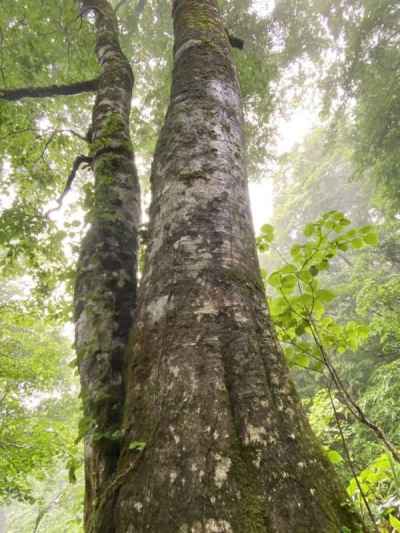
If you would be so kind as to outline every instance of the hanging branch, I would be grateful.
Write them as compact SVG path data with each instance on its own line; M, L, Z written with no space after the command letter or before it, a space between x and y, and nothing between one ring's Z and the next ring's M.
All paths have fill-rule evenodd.
M28 87L12 89L0 89L0 99L10 101L17 101L24 98L37 98L74 95L87 92L93 92L97 90L98 82L98 78L69 84L58 85L54 85L39 87Z
M68 177L63 191L57 201L58 206L47 211L45 215L47 217L53 212L54 212L61 208L62 204L64 198L70 190L73 182L75 178L77 172L82 164L86 164L89 167L93 160L91 156L80 155L75 158L71 172Z

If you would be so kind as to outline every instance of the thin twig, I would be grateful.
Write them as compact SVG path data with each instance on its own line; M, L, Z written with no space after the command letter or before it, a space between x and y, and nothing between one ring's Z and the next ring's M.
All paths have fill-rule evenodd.
M362 488L356 472L354 466L344 435L341 424L336 407L334 401L331 388L331 383L328 383L328 391L332 408L334 413L336 424L338 428L340 435L347 462L350 469L354 478L363 501L373 525L376 532L379 533L375 520L374 516L372 512L365 494ZM365 530L368 531L367 526L363 523Z
M344 403L352 414L357 419L372 430L390 452L396 462L400 463L400 456L397 450L387 437L382 428L368 418L362 409L350 395L333 365L331 364L330 359L320 338L319 334L312 317L309 317L309 324L312 335L323 358L325 365L335 384L338 390L342 393L343 397Z

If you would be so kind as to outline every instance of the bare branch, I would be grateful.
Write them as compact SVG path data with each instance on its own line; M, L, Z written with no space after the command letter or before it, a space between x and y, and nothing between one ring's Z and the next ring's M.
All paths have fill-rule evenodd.
M53 208L46 212L47 217L53 212L57 211L62 205L63 200L71 188L74 179L77 172L81 165L85 163L89 167L93 160L91 156L79 155L75 158L71 172L68 177L63 191L57 201L58 206L55 208Z
M37 98L74 95L87 92L93 92L97 90L98 82L98 78L93 79L69 84L57 85L53 85L41 87L28 87L12 89L0 89L0 99L11 101L16 101L25 98Z

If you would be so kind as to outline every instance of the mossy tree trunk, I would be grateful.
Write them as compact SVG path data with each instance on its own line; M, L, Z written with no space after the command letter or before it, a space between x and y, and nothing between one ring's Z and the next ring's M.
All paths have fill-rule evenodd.
M89 12L94 13L96 22L96 55L101 68L92 118L90 140L90 152L95 179L94 205L91 214L91 226L83 242L78 264L75 294L76 344L81 381L84 410L85 452L85 522L87 526L92 523L100 493L114 473L119 455L120 427L124 394L123 378L125 350L134 312L136 295L137 229L140 222L140 194L129 131L129 122L133 83L131 68L119 45L117 21L110 3L104 0L85 0L80 3L82 17Z
M299 404L269 318L260 276L249 209L239 88L228 41L215 0L177 0L172 3L175 35L173 84L170 105L156 151L152 172L152 200L149 231L150 239L138 301L136 321L128 351L127 383L123 425L125 434L116 476L105 491L92 532L151 533L223 532L242 533L334 533L359 530L359 524L332 469L315 441ZM114 501L112 514L107 502Z

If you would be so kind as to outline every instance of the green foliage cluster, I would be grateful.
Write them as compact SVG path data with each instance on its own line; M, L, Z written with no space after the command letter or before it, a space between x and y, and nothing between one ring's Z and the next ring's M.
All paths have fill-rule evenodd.
M75 445L77 420L80 408L77 396L78 386L69 364L72 355L69 341L60 334L60 326L51 318L34 306L29 298L29 287L23 287L24 279L19 278L12 283L2 280L0 286L0 420L0 503L7 506L8 524L12 529L12 509L31 509L30 517L37 516L33 509L44 510L55 495L48 488L56 476L61 486L68 485L68 476L72 482L81 474L81 451ZM75 501L77 512L81 521L81 502ZM59 503L55 500L50 506L55 509ZM47 484L47 493L43 489Z
M329 287L329 270L340 253L347 253L352 250L357 254L361 249L378 245L377 228L371 224L349 229L351 221L339 211L328 211L315 221L306 224L303 233L305 241L291 245L290 258L282 267L265 276L265 283L274 289L270 302L270 310L289 364L295 372L309 412L310 421L316 433L323 441L328 459L342 469L343 474L348 480L348 493L365 510L366 502L373 508L376 520L384 532L385 524L394 528L399 515L400 494L399 483L400 466L387 451L382 453L383 443L372 438L369 426L359 417L354 418L353 399L349 402L346 396L356 394L359 407L366 416L379 423L398 447L400 440L397 430L400 411L397 400L400 396L398 388L399 360L380 365L375 361L375 371L371 372L367 385L359 385L359 390L351 390L349 383L343 384L350 370L340 362L351 354L360 355L370 340L380 333L379 343L385 345L389 339L382 331L360 319L352 320L336 312L334 302L340 296ZM274 231L272 225L263 225L257 241L260 252L274 251L273 239ZM338 369L345 377L336 379ZM304 371L309 388L304 388ZM366 308L354 301L355 306L362 310ZM393 276L389 283L392 290L394 282ZM366 298L373 289L370 285ZM316 372L316 378L309 377Z
M323 362L318 354L318 348L312 338L314 333L312 326L317 326L321 342L329 349L335 348L340 354L348 349L356 350L368 335L368 329L366 325L350 321L343 325L338 323L330 316L325 313L325 306L335 298L335 294L327 288L321 287L318 277L319 273L329 269L330 262L341 252L346 251L350 248L359 249L369 245L377 245L378 239L375 228L371 225L358 228L346 229L350 222L342 213L335 211L325 213L319 220L305 225L304 234L307 239L306 243L293 245L290 251L291 261L268 277L267 282L277 290L278 296L270 300L271 313L280 332L281 341L290 345L286 351L289 363L320 370ZM272 233L269 226L262 226L261 247Z

